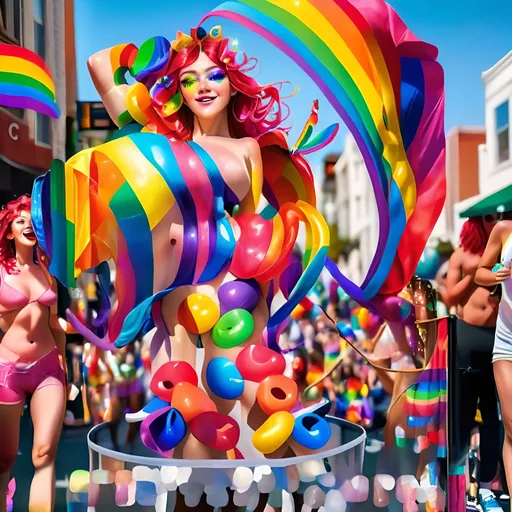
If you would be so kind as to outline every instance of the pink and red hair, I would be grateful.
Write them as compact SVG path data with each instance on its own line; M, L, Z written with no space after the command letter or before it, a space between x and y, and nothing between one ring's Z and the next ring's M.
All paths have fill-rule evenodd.
M11 230L12 222L21 215L22 212L26 212L30 213L31 209L31 199L28 195L23 195L18 198L7 203L0 211L0 264L4 266L8 274L18 274L19 270L16 265L14 245L7 237Z
M465 252L469 252L473 254L482 255L485 249L488 240L488 236L484 226L484 223L482 217L474 217L468 219L464 224L461 230L459 243Z
M163 111L163 105L179 92L179 75L181 70L193 64L198 58L202 50L220 69L226 72L231 85L237 94L233 96L228 106L229 112L228 119L230 134L236 138L250 137L256 138L265 133L277 129L288 116L288 107L281 101L280 92L283 82L266 85L259 85L256 80L246 74L255 68L257 61L243 54L242 62L236 63L237 52L229 50L229 40L206 38L200 43L195 43L177 52L172 51L164 65L144 75L142 81L148 89L152 89L152 106L174 137L181 140L191 140L193 125L193 113L184 103L176 113L166 116ZM165 80L165 85L161 84L160 80Z

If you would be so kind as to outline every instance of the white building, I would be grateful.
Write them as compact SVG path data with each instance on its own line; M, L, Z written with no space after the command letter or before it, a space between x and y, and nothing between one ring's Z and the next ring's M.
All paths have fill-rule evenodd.
M377 245L379 229L377 208L373 191L368 173L361 154L352 135L348 135L345 141L345 146L343 152L335 165L336 187L336 209L339 238L351 241L359 241L359 248L351 251L346 261L339 262L340 267L347 277L358 284L362 282L373 257Z
M479 184L480 194L454 205L454 218L459 220L455 231L459 231L464 219L459 219L459 213L463 211L497 191L512 184L512 132L510 124L512 117L512 51L491 68L481 74L485 85L485 108L486 144L479 145Z

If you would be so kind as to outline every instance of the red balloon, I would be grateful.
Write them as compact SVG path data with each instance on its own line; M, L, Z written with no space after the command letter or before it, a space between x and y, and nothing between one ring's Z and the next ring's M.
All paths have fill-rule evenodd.
M243 378L249 381L257 382L261 382L271 375L282 375L286 367L286 362L283 356L263 345L251 345L241 351L236 360L236 365Z
M198 381L197 374L193 367L188 363L184 361L171 361L162 365L153 376L150 385L150 390L159 398L170 403L176 385L182 382L187 382L197 387Z
M202 443L210 448L222 451L226 451L234 449L239 440L240 434L240 428L236 421L232 418L218 412L209 411L201 413L191 420L189 424L189 428L192 434Z
M230 272L237 277L241 279L249 279L255 276L259 267L266 256L268 251L273 232L273 224L272 220L265 220L260 214L241 214L236 217L236 221L240 228L241 235L236 245L230 267Z

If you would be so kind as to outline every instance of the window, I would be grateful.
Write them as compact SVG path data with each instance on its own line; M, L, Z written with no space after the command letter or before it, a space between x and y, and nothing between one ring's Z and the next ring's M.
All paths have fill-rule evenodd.
M36 53L43 59L46 57L45 52L45 18L46 0L34 0L34 48Z
M497 107L495 111L496 123L497 144L498 152L497 154L499 163L509 160L510 156L509 137L509 102L507 101Z
M41 58L45 59L45 20L46 0L34 0L34 47L35 51ZM51 145L51 123L50 118L42 114L36 113L35 120L35 136L36 142Z
M35 136L36 142L41 143L48 145L51 145L51 121L49 117L39 113L35 113Z
M0 13L4 31L13 40L21 44L23 43L23 0L0 0Z
M13 0L13 37L21 44L23 44L23 0Z

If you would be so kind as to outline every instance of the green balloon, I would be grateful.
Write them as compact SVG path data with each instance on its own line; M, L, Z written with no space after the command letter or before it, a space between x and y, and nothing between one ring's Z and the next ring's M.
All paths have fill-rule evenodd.
M243 309L234 309L224 314L219 320L213 328L212 337L214 342L218 347L226 349L232 348L238 346L246 341L252 334L254 330L254 320L252 314Z

